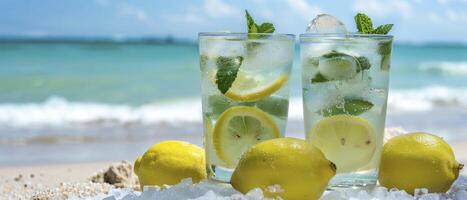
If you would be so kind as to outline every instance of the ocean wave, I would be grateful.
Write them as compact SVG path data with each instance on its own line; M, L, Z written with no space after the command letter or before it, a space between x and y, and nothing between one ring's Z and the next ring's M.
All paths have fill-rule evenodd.
M436 73L448 75L464 76L467 75L467 62L455 62L444 61L440 62L433 62L423 63L419 65L419 69L423 71Z
M388 103L388 110L395 111L409 112L418 111L427 111L449 107L454 108L462 109L467 111L467 88L454 88L438 86L429 86L429 87L413 89L393 90L389 90Z
M173 124L186 122L195 123L200 123L202 119L201 99L197 97L168 101L154 103L137 106L98 103L80 102L72 102L60 97L51 97L45 101L38 103L9 103L0 104L0 125L27 127L41 126L82 125L107 124L131 124L135 123L148 124L166 123ZM450 107L467 111L467 88L453 88L437 86L431 86L429 87L414 89L398 89L390 90L388 100L388 109L391 112L423 112ZM301 97L292 97L290 100L289 119L294 120L298 120L302 119L302 101Z
M200 121L201 116L201 100L197 98L184 99L143 105L136 107L125 105L116 105L100 103L71 102L61 97L50 97L45 102L39 103L13 104L0 104L0 124L15 126L54 126L66 124L84 124L107 123L119 123L123 124L130 123L141 123L145 124L158 123L169 123L181 121L186 122L196 122Z

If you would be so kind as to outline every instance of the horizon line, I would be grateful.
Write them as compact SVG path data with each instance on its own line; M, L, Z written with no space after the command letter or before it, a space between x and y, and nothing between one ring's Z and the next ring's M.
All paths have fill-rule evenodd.
M130 43L139 44L196 44L198 39L191 39L185 38L175 37L171 35L161 36L57 36L48 35L44 36L38 36L16 35L0 35L0 43L93 43L97 44L102 43L107 43L111 44L113 43L132 44ZM463 41L419 41L421 42L413 41L395 41L396 46L397 45L430 46L460 46L465 47L467 46L467 42Z

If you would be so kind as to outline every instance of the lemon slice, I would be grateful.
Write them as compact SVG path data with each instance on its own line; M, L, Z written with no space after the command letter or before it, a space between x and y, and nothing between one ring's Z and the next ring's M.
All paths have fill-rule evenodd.
M242 155L249 147L260 142L274 138L280 137L280 132L277 126L271 117L269 117L267 113L255 107L237 106L228 109L221 114L215 125L213 132L213 145L219 158L229 167L235 167L235 166Z
M331 161L336 164L338 173L353 171L365 166L370 162L374 154L376 147L376 140L374 128L372 126L367 120L359 117L347 115L335 115L321 120L312 128L308 135L308 139L317 147L321 149L327 158Z
M288 80L288 76L283 74L278 76L251 75L244 72L240 71L232 85L229 89L224 95L229 98L233 100L243 102L256 101L268 96L269 96L281 88L284 83Z

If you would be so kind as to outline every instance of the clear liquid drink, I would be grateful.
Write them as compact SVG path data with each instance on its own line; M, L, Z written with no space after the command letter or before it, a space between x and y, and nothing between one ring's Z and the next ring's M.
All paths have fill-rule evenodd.
M392 42L392 36L382 35L348 34L317 34L310 33L300 35L303 99L305 131L307 140L322 150L326 157L336 165L337 173L328 186L332 189L343 187L358 187L375 185L377 181L377 173L383 141L384 133Z
M204 144L206 152L206 158L208 177L212 180L229 183L231 174L242 154L251 146L262 141L284 136L288 110L289 88L290 73L294 56L294 35L268 34L216 33L199 33L199 46L202 89L202 98L204 133Z

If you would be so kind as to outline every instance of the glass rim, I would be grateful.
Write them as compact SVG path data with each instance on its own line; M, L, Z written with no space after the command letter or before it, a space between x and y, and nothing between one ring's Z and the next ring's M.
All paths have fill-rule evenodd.
M236 32L199 32L198 35L198 37L223 37L227 36L238 37L245 37L249 35L268 36L277 36L282 37L295 38L295 35L293 34L274 33L254 33ZM256 38L259 39L268 39L266 38Z
M299 35L300 40L301 39L316 38L328 38L332 39L349 38L367 38L386 39L393 39L394 37L393 35L377 34L373 34L353 33L303 33Z

